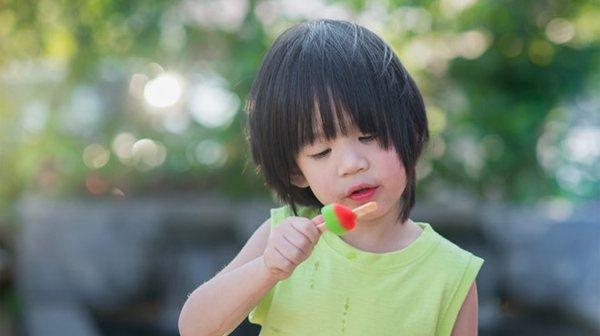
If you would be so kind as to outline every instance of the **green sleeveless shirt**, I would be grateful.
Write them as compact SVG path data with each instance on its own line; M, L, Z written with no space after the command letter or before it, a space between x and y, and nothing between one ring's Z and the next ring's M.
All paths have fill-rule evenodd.
M297 267L291 277L278 283L250 314L250 321L262 325L261 335L324 335L357 336L374 335L445 336L451 334L459 310L484 260L460 248L438 234L427 223L417 223L424 229L417 240L402 250L380 254L367 252L354 248L329 231L324 233L308 259ZM293 214L289 206L271 210L271 219L273 227ZM299 208L299 215L311 219L318 214L318 210L311 208Z

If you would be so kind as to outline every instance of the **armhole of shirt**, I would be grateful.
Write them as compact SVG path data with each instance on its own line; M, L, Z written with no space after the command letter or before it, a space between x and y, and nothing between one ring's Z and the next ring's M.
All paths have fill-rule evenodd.
M450 336L451 334L459 312L470 289L484 261L483 259L471 254L469 260L462 278L458 285L449 305L448 308L440 320L438 330L436 333L437 336Z
M277 285L269 291L269 292L249 314L248 318L250 322L256 324L263 325L272 302L273 298ZM287 207L280 207L282 208L271 209L271 230L288 216L288 212L286 210Z

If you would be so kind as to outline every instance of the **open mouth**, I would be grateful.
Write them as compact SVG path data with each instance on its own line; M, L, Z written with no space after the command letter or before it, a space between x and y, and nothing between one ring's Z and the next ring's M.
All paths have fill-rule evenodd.
M378 188L376 187L370 187L364 186L366 187L359 187L358 189L354 190L350 193L348 197L352 200L358 202L362 202L370 200L374 195L376 192Z
M356 190L352 192L352 195L360 194L369 190L373 188L361 188L363 189Z

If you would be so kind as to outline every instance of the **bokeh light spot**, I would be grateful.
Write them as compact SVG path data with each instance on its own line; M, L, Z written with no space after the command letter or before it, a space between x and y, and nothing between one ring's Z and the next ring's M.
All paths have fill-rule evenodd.
M208 139L203 141L197 146L195 151L197 160L201 163L208 166L220 167L224 165L227 159L227 154L224 147L219 143L212 140Z
M416 178L420 180L425 178L430 175L433 169L432 161L425 157L421 157L418 162L416 166Z
M121 162L126 165L130 166L134 164L133 157L133 147L137 140L135 136L129 133L121 133L114 137L112 144L113 151L114 151Z
M106 177L96 172L91 172L86 176L85 183L87 190L92 194L98 195L106 192L108 188L109 184Z
M93 169L97 169L103 167L108 163L110 156L110 151L103 146L95 143L87 146L83 153L83 160L86 166Z
M432 134L438 134L442 132L446 126L446 116L444 112L439 108L432 105L427 107L427 114L429 126L429 129Z
M144 89L146 85L150 81L148 77L144 74L137 73L132 76L130 82L129 87L129 91L131 95L137 99L141 99L140 100L144 98Z
M146 84L144 88L144 97L148 103L150 105L157 108L162 108L174 105L181 99L183 91L181 80L178 76L168 73L160 75Z
M565 43L569 41L573 38L575 34L575 30L572 24L565 19L557 18L548 23L545 30L546 35L548 39L552 42L556 44L561 44Z
M446 150L446 144L444 139L440 136L432 136L428 143L427 148L427 154L430 158L434 159L438 159L442 157L444 154Z
M133 144L132 150L133 160L136 168L141 171L147 171L155 168L163 164L164 160L165 162L167 152L165 147L160 142L149 139L142 139Z
M565 142L564 143L566 157L573 162L578 162L590 166L600 158L600 128L589 126L580 126L572 129L567 133Z
M545 205L546 215L551 219L558 221L564 221L568 219L572 215L573 209L573 204L567 200L562 198L555 198L546 202Z
M205 127L212 128L216 128L226 126L230 124L237 112L240 106L240 100L236 94L220 86L209 83L204 83L190 88L189 108L194 119Z
M488 33L481 31L470 31L459 36L457 47L460 48L456 51L465 58L470 59L475 59L481 56L488 48L490 44L491 38Z
M24 109L22 114L20 123L23 130L28 132L35 133L42 131L45 127L49 118L50 114L49 107L47 103L38 100L34 100L27 105Z
M540 66L544 66L551 63L554 55L554 49L551 44L544 40L535 40L530 43L528 50L529 57L532 62Z

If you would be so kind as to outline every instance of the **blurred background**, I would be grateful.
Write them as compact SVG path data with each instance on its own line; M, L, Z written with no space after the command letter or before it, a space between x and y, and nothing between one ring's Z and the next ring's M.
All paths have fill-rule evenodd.
M177 335L177 316L188 294L227 263L276 203L255 171L245 141L243 104L265 51L278 34L294 23L325 17L355 21L374 31L390 43L420 87L427 105L432 138L417 167L419 195L412 219L430 222L440 233L486 260L478 279L480 306L480 335L600 335L600 5L599 1L438 0L416 1L382 0L262 0L82 0L5 0L0 3L0 335ZM244 322L233 335L257 335L258 328Z

